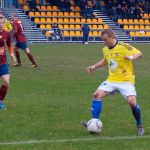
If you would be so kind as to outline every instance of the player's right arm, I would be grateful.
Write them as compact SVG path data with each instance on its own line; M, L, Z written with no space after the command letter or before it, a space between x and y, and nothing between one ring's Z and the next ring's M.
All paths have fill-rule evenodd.
M106 59L104 58L97 63L91 66L87 67L87 72L90 73L96 69L104 66L107 65Z

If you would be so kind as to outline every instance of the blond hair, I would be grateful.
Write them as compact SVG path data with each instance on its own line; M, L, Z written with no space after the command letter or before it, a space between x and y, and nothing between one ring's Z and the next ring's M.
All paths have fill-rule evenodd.
M116 38L116 36L113 30L111 29L104 29L103 31L102 29L101 36L103 36L105 34L109 36L109 37L113 37Z

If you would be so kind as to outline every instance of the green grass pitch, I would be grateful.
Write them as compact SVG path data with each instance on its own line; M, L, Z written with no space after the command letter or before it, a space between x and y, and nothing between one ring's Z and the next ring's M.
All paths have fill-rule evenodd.
M141 106L143 123L145 128L145 134L143 138L138 138L136 135L136 129L135 122L131 114L131 111L126 101L119 95L112 96L108 97L103 100L103 111L101 114L101 119L103 123L103 131L98 135L89 134L80 124L80 120L88 120L91 118L90 111L91 100L92 94L101 82L105 80L107 76L107 69L103 68L98 70L91 75L87 74L86 67L96 62L102 58L102 50L103 45L99 44L91 44L87 45L77 44L67 44L45 45L36 44L38 45L30 45L30 48L38 62L39 68L29 68L30 64L25 54L21 51L22 67L10 67L11 72L10 87L5 102L8 109L7 111L0 111L0 150L149 150L150 144L150 95L149 91L150 89L150 45L134 45L143 52L143 56L141 59L134 62L136 77L136 88L138 95L138 102ZM16 142L26 142L26 141L31 143L20 144Z

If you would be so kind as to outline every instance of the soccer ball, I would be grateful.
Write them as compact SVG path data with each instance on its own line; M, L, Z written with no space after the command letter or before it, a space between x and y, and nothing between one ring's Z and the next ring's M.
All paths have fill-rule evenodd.
M102 130L102 122L98 119L92 119L88 121L87 124L87 130L91 133L100 133Z

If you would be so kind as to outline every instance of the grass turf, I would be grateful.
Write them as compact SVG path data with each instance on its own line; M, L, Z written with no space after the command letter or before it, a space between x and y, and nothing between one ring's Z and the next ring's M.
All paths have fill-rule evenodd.
M7 142L25 141L34 140L46 140L69 139L78 139L112 137L136 136L136 129L135 122L131 114L131 112L127 104L120 95L111 96L104 99L103 104L103 111L101 115L101 119L103 123L103 131L98 135L91 135L80 125L80 121L90 119L90 107L92 94L99 84L107 78L107 69L105 68L98 70L91 75L86 74L86 67L96 62L102 58L102 54L101 49L104 45L96 44L85 45L77 44L42 45L38 44L36 45L31 45L30 47L38 63L38 68L29 68L30 63L24 53L21 50L22 67L10 67L11 73L10 86L8 94L6 98L5 103L8 108L8 111L0 111L0 143ZM135 139L126 139L108 140L100 139L100 140L65 142L60 143L56 141L55 142L34 144L10 145L0 145L0 149L5 150L20 150L24 149L35 150L92 150L102 149L117 150L148 150L150 138L139 138ZM143 58L135 62L136 84L136 88L138 95L138 101L141 105L143 122L145 129L145 135L150 135L149 114L150 103L149 102L150 97L148 92L150 87L150 70L149 66L150 60L150 56L149 45L137 45L135 46L143 52Z

